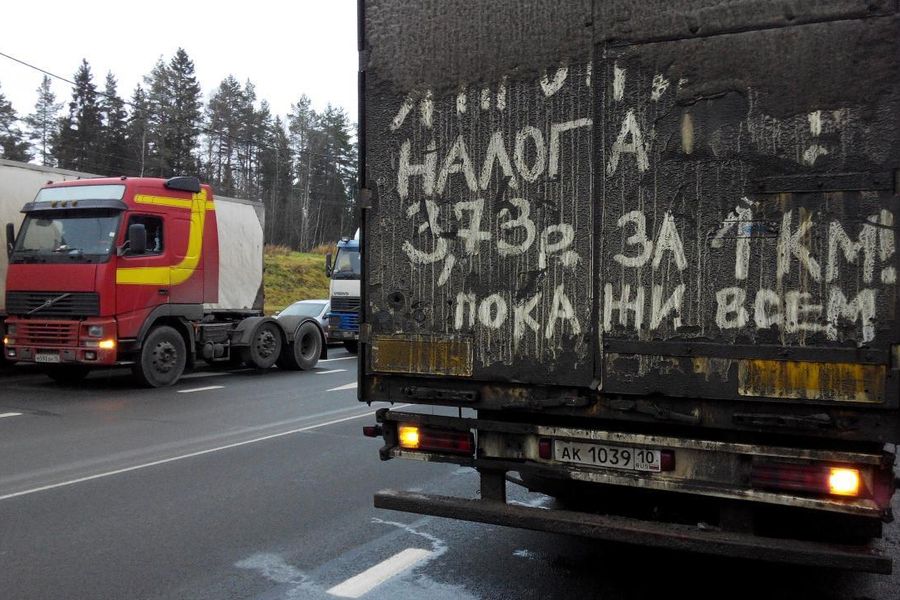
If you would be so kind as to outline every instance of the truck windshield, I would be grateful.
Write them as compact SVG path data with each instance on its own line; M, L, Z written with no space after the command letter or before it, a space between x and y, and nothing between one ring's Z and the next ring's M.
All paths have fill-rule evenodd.
M336 258L332 277L335 279L360 279L361 270L359 249L355 248L339 248Z
M55 213L31 214L27 215L17 238L12 260L22 262L95 262L108 257L114 245L119 225L120 215L119 211L99 210L69 211Z

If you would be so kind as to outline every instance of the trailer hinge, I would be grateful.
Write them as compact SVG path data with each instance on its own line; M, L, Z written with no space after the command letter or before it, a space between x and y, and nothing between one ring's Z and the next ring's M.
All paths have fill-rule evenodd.
M362 323L359 327L359 342L364 344L368 344L371 337L371 324L367 323Z
M358 52L359 58L359 64L358 68L359 72L366 72L369 60L370 52L367 48Z
M368 209L372 208L372 194L370 189L366 188L359 188L359 197L358 204L360 208L364 209Z

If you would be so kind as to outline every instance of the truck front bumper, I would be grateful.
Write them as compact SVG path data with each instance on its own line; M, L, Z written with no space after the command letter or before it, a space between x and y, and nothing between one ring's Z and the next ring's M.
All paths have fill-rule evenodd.
M357 341L359 336L358 331L351 331L335 329L332 327L328 330L327 336L329 341Z
M117 363L118 355L118 345L116 337L116 324L114 320L106 319L96 319L80 321L9 318L7 322L7 333L4 339L4 355L8 361L17 362L52 364L78 364L102 366L109 366ZM101 334L92 336L87 333L94 328Z

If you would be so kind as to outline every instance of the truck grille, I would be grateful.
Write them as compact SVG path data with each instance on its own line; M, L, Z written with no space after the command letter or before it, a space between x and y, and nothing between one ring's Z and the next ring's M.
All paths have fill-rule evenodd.
M33 313L37 317L83 317L98 316L100 312L99 294L86 292L71 292L65 297L55 302L50 306ZM67 293L65 292L7 292L6 299L6 309L8 314L23 317L46 302Z
M329 327L334 330L353 331L358 331L359 327L359 316L357 312L341 312L337 313L333 312L329 314Z
M358 311L360 307L360 297L332 297L331 302L331 311Z
M17 345L22 345L44 347L77 346L79 322L65 321L18 321L17 326Z

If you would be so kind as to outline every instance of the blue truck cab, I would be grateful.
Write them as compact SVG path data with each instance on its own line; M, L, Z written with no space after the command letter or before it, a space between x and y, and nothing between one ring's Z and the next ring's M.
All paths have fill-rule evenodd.
M338 242L333 267L328 260L327 272L331 280L330 287L330 311L328 316L329 326L328 340L335 342L343 342L348 351L356 353L358 349L360 309L360 278L361 268L359 234L358 229L353 239L343 238Z

